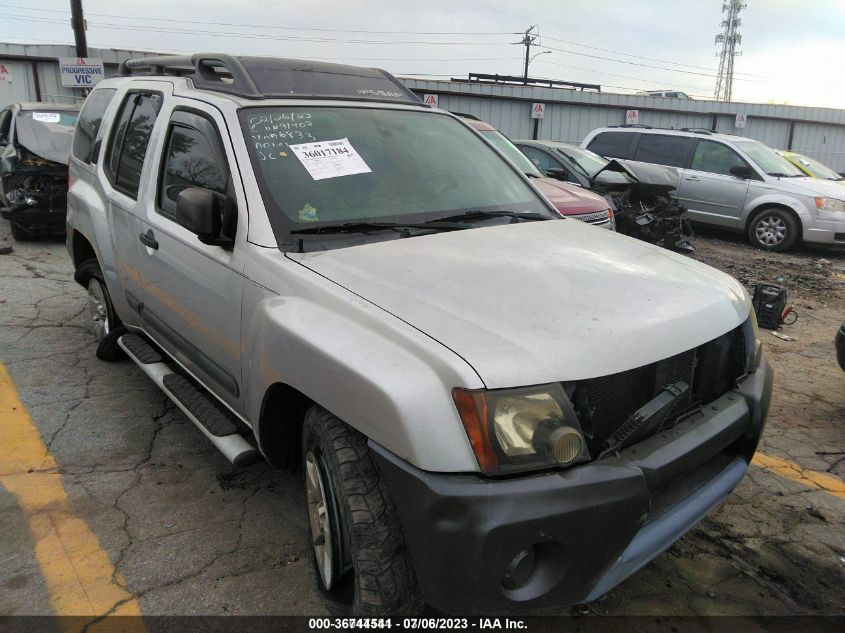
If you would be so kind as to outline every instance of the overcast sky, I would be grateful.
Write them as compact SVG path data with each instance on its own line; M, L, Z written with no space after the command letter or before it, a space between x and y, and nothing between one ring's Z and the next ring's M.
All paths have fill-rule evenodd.
M599 84L607 91L626 92L648 89L678 89L695 96L713 97L718 60L714 37L720 30L722 0L555 0L510 1L498 0L377 0L339 1L317 0L149 0L117 3L112 0L83 0L88 26L88 46L173 52L210 51L333 60L381 67L397 74L422 74L439 78L465 76L468 72L521 74L523 47L511 44L520 38L513 33L537 24L543 45L531 51L551 50L531 63L530 76ZM841 70L845 61L845 0L750 0L741 14L743 43L735 65L734 100L845 108L845 87ZM68 0L0 0L0 41L28 43L72 43Z

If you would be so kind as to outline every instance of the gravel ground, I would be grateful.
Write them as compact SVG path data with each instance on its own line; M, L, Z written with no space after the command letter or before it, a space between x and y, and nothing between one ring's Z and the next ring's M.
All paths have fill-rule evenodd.
M58 240L12 243L6 222L0 223L0 247L13 246L14 252L0 256L0 361L6 364L43 439L55 459L74 514L84 520L115 568L115 580L136 598L144 614L313 614L323 612L309 582L307 566L307 527L300 474L281 473L262 463L236 471L129 361L109 365L94 358L94 340L84 325L84 292L74 282L64 245ZM670 550L599 601L580 611L619 615L783 615L845 614L845 499L753 464L746 479L720 508ZM788 255L762 253L725 234L699 235L693 257L731 273L744 283L783 279L800 319L782 330L796 340L782 341L763 330L764 348L776 372L774 400L760 451L791 462L803 469L845 478L845 375L837 368L831 342L837 326L845 317L845 254L804 248ZM12 495L0 488L0 615L50 614L52 604L25 516Z

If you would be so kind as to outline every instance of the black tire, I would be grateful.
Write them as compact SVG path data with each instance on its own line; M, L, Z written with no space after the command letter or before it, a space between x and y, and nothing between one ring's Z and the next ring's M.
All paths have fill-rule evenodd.
M112 303L101 269L97 260L93 258L85 261L77 268L75 280L89 291L88 301L91 302L90 283L96 283L102 294L102 302L104 306L105 328L102 336L97 335L97 327L93 326L99 342L96 353L97 357L108 362L114 362L123 358L125 354L118 344L118 338L126 332Z
M409 553L405 544L397 511L377 468L370 455L365 437L316 404L306 413L303 431L303 468L308 489L308 458L319 465L321 487L325 489L329 520L335 522L330 531L332 545L339 553L333 566L338 572L330 589L326 588L317 564L316 541L309 547L310 569L322 601L332 615L369 617L418 613L422 607ZM312 498L307 491L310 509Z
M792 213L784 209L772 207L763 209L754 214L747 226L747 236L751 244L759 249L776 252L781 252L789 250L797 243L801 236L801 224Z
M10 222L11 233L13 238L17 241L21 242L31 240L33 236L33 233L19 224L15 222Z

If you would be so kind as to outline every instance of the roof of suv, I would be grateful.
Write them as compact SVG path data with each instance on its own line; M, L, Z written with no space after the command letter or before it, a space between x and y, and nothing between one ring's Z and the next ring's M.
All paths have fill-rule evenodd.
M591 139L600 133L607 132L639 133L646 134L651 134L674 135L687 137L704 138L710 138L722 141L733 142L737 141L754 140L749 138L723 133L714 132L700 128L673 129L663 128L654 128L647 126L612 126L595 129L588 135Z
M422 101L390 73L379 69L293 59L248 56L240 57L217 53L197 53L190 56L168 56L137 58L121 62L118 74L122 76L154 77L158 76L183 77L189 80L196 89L221 93L252 100L269 99L332 99L373 101L422 105Z

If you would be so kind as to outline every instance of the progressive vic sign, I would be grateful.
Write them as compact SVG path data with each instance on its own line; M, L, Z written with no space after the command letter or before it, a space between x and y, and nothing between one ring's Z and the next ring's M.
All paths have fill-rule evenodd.
M59 58L61 81L62 87L70 87L85 88L92 87L104 79L104 69L102 59L94 58Z

